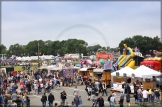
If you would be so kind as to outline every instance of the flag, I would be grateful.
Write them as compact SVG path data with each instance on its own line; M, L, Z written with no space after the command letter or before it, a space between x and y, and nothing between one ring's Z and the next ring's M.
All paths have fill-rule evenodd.
M136 53L138 50L138 48L136 47L133 49Z

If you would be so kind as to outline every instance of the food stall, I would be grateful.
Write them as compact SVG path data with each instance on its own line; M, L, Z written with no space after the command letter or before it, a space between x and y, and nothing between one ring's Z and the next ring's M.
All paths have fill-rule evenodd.
M92 79L93 83L95 81L100 81L102 77L104 69L99 69L97 68L93 70L93 74Z

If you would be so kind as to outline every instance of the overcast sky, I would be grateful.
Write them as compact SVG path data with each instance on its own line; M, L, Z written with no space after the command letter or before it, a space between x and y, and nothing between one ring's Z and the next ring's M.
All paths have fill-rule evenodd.
M17 43L24 45L31 41L36 40L53 40L53 41L57 39L62 40L66 40L71 38L82 39L86 41L90 45L99 44L103 46L117 47L121 40L125 38L134 36L135 35L141 35L153 37L158 36L160 37L160 2L71 2L73 1L67 2L61 2L56 1L52 2L2 2L2 42L7 48L11 45Z

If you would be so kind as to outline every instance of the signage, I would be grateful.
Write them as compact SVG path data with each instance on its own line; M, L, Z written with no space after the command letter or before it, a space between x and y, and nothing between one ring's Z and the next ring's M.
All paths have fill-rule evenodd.
M104 66L104 70L112 70L112 62L110 61L106 61L108 62L105 62Z
M111 59L112 55L113 54L97 54L96 57L99 58L106 58Z
M65 67L70 67L70 63L65 63Z
M63 69L62 72L64 78L67 77L72 77L74 74L74 70L72 69Z

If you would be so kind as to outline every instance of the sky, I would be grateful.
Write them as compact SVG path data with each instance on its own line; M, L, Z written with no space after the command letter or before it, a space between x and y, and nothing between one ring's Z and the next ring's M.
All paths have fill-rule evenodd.
M107 2L100 2L98 1L94 2L87 1L83 2L79 1L75 2L71 1L64 2L66 1L40 2L29 2L31 1L26 2L14 1L16 2L2 1L2 8L1 12L2 18L2 26L1 24L2 32L2 42L8 49L10 45L17 43L25 45L29 42L35 40L44 40L42 41L50 40L54 41L56 40L79 39L85 40L88 44L90 46L98 44L102 46L110 46L111 48L118 47L120 41L128 37L131 37L135 35L140 35L152 37L159 36L160 38L160 2L115 2L105 1Z

